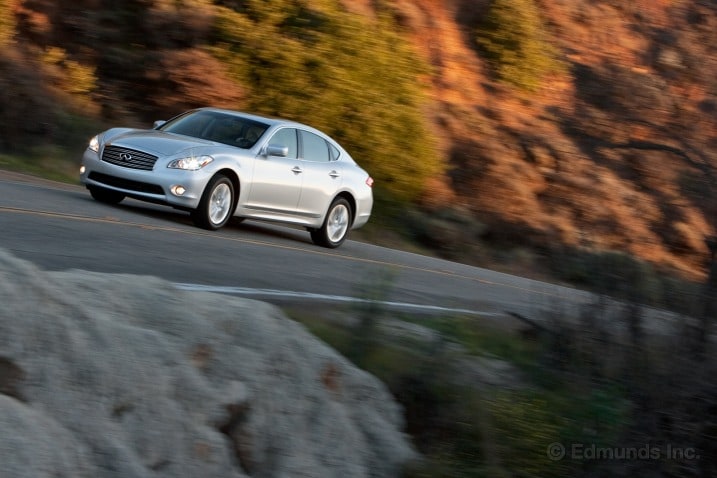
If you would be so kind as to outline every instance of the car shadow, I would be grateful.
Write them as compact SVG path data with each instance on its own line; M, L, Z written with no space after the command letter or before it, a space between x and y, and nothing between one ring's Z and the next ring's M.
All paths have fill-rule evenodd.
M303 244L313 245L309 234L305 229L297 226L272 224L274 223L249 220L243 220L234 216L218 233L222 231L240 231L249 232L266 238L281 239ZM133 213L149 219L162 220L196 228L188 212L166 206L129 199L125 199L122 203L115 205L106 204L105 207L118 209ZM97 202L88 196L87 201Z

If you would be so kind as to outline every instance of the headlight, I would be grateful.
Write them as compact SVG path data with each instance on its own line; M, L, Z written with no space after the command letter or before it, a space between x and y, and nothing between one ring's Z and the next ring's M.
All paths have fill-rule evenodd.
M174 160L168 164L168 168L188 170L198 170L205 166L214 160L211 156L204 155L197 157L190 157Z
M99 143L98 136L95 136L90 140L89 145L89 149L95 152L96 153L98 153L99 149Z

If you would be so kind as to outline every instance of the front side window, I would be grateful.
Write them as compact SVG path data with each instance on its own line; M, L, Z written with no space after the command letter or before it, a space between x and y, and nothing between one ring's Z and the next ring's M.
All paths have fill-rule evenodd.
M269 143L272 146L288 147L288 153L287 158L294 159L298 158L298 143L296 130L292 128L283 128L274 134Z
M330 158L328 144L324 139L312 133L301 130L300 132L303 149L303 159L316 162L329 162Z

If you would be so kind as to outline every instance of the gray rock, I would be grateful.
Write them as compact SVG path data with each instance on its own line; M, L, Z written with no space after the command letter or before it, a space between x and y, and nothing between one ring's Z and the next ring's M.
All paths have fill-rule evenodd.
M45 272L0 250L0 456L0 477L76 476L119 477L368 477L397 476L402 465L416 456L403 432L402 412L380 381L363 372L269 304L210 293L181 291L159 278L91 273L85 271Z
M40 478L61 476L92 477L92 469L86 447L69 432L50 417L8 396L0 394L0 467L0 476L6 477L24 476Z

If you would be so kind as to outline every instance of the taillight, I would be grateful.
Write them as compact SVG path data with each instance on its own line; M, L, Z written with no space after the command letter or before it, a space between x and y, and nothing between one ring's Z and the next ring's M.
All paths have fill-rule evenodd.
M367 186L372 187L374 183L374 181L372 177L368 176L366 180L366 184Z

